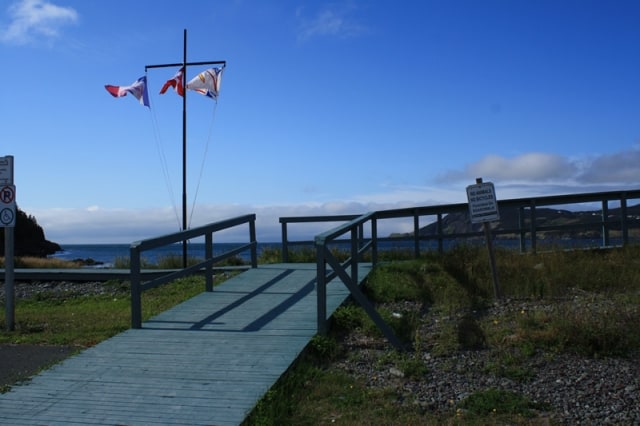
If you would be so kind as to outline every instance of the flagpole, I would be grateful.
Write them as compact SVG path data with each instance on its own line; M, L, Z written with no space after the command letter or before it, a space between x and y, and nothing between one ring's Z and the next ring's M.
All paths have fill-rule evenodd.
M183 117L182 142L182 169L183 167L182 176L182 230L187 231L187 152L186 119L187 115L186 111L187 73L187 66L212 65L221 65L226 68L226 61L219 61L187 62L187 30L184 28L183 37L183 63L176 63L153 65L145 65L145 74L148 69L154 68L177 67L175 66L183 67L183 109L182 113ZM187 240L183 241L183 267L187 267Z
M186 123L187 116L186 111L187 87L186 71L187 63L187 29L184 29L183 44L183 63L184 71L182 76L183 82L183 109L182 113L183 117L183 126L182 133L183 141L182 154L183 158L182 165L183 169L182 206L182 230L187 231L187 143L186 134L187 130ZM187 241L183 240L183 268L186 268L187 264Z

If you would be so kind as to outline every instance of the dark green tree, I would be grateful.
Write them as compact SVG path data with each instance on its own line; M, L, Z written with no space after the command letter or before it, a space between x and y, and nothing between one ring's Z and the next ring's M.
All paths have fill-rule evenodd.
M46 240L43 228L37 222L35 217L27 214L18 208L17 212L15 230L15 243L14 248L16 256L26 256L45 257L58 251L62 248L56 243ZM0 256L4 256L5 246L5 227L0 227Z

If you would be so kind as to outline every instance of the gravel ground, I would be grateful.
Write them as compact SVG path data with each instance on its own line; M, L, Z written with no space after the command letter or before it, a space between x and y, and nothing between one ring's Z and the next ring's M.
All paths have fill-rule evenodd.
M563 353L548 353L538 350L531 356L518 361L518 371L526 373L526 378L510 378L497 372L504 369L504 358L497 358L496 352L490 349L449 351L443 356L432 355L428 348L433 348L433 340L428 337L438 335L447 320L436 320L427 313L423 315L421 333L425 348L415 352L428 372L418 377L405 377L400 367L389 359L390 346L383 341L371 339L355 331L345 337L344 342L348 349L348 354L332 366L365 382L369 387L393 389L398 396L398 403L403 404L417 405L431 412L454 413L458 403L474 392L490 389L497 389L516 392L534 402L546 404L549 408L544 412L538 412L538 420L543 424L589 425L640 425L640 354L627 358L603 358L599 359ZM522 302L508 301L491 309L486 315L499 315L511 310L522 311ZM548 305L541 302L527 302L527 309L549 309ZM406 305L392 309L400 311L408 309ZM450 318L450 322L460 319Z
M419 405L426 410L438 412L454 412L458 403L473 392L493 388L517 392L536 402L547 403L550 409L538 416L546 423L574 425L640 425L640 354L629 358L609 358L597 359L569 354L553 354L537 351L518 367L528 372L528 380L515 380L496 373L496 354L489 349L453 351L444 356L431 355L431 350L420 350L420 359L428 372L420 377L405 377L401 371L389 361L389 346L383 341L363 336L357 330L344 337L344 342L349 354L332 366L364 381L371 387L396 389L399 404ZM67 357L77 349L72 347L28 345L0 345L0 389L24 379L40 370ZM23 298L43 294L60 296L122 293L128 290L98 283L62 282L58 283L16 283L16 298ZM440 333L445 321L428 313L423 313L421 334L428 349L432 337ZM549 309L541 302L508 301L490 309L487 315L498 315L513 310ZM412 308L405 306L396 307L400 311ZM0 298L4 299L3 288L0 288Z

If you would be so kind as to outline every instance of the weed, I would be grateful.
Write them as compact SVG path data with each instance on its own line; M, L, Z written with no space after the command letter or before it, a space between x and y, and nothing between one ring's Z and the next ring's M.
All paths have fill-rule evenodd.
M512 415L520 415L524 417L531 417L533 414L531 410L543 408L540 404L534 403L527 398L514 392L496 389L489 389L484 391L480 391L472 394L459 403L459 407L468 410L470 413L481 416L505 414Z

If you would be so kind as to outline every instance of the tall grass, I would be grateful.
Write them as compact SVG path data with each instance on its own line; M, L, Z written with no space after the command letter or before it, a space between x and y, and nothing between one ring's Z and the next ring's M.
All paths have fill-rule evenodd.
M531 380L532 374L525 361L541 351L550 357L562 352L591 357L636 357L640 349L640 247L634 246L622 249L558 251L535 254L523 254L499 248L495 254L500 285L505 299L499 302L493 298L493 283L487 251L481 247L461 245L442 255L429 253L416 260L383 262L367 278L364 291L399 337L411 340L415 351L407 355L386 349L383 361L401 371L407 377L423 377L425 373L421 359L426 356L458 356L459 351L468 350L463 339L481 337L483 350L488 350L493 361L487 364L487 372L519 381ZM332 363L348 358L361 359L342 342L340 337L356 330L374 340L383 340L382 335L361 307L349 302L334 313L331 335L313 340L304 358L273 388L247 421L247 425L304 424L338 423L351 425L362 424L537 424L532 418L536 411L545 408L514 392L488 389L472 393L449 413L436 415L420 409L418 405L398 404L398 398L408 398L407 394L399 395L390 388L372 388L332 367ZM440 323L438 332L427 338L421 334L424 319ZM494 315L490 309L495 303L516 306ZM407 311L412 305L417 311ZM370 352L383 351L367 348Z
M54 258L47 258L27 256L23 257L14 257L14 268L38 268L55 269L74 268L78 268L82 266L82 263L78 261L71 261ZM5 268L5 258L0 256L0 267Z

